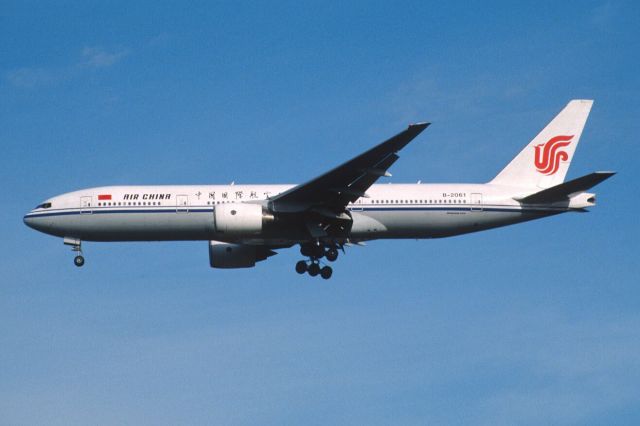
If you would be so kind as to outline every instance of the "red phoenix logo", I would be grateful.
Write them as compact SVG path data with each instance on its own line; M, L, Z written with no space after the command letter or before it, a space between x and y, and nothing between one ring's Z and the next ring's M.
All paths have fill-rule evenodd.
M574 135L566 136L560 135L549 139L546 143L537 145L535 147L535 158L534 160L535 166L538 172L546 175L552 175L556 173L560 165L560 162L568 160L568 154L560 149L569 145Z

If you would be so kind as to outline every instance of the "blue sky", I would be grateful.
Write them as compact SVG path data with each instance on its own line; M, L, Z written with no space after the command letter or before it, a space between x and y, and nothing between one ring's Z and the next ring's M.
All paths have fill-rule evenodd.
M638 176L640 9L636 2L579 2L296 2L271 4L267 2L104 2L1 2L0 11L0 173L5 202L0 214L4 241L0 248L0 425L45 424L262 424L637 424L640 420L640 290L638 284ZM110 184L219 183L296 183L318 175L418 120L434 124L404 150L392 170L394 182L483 182L491 179L571 98L592 98L596 101L568 177L575 177L597 170L617 170L619 174L597 188L599 205L589 214L575 214L444 240L375 242L351 249L337 262L330 282L298 275L292 270L299 253L291 248L250 270L222 271L209 269L206 242L85 244L86 267L75 269L70 251L59 240L24 227L21 216L46 197L80 188Z

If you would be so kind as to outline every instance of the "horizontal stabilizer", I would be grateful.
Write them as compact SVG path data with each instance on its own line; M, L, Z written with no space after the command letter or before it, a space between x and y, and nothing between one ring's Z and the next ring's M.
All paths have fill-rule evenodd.
M586 191L607 179L615 174L615 172L596 172L571 180L522 198L516 200L528 204L539 204L565 201L569 199L570 195Z

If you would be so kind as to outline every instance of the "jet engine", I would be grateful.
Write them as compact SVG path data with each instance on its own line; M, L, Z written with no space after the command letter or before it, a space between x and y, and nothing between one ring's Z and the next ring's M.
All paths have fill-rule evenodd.
M274 216L267 211L259 204L241 203L217 204L214 210L214 228L215 232L234 236L243 235L254 235L262 232L264 225L274 220Z
M245 268L254 267L256 262L264 260L269 257L277 253L266 247L260 246L241 244L226 243L217 241L209 241L209 252L210 266L213 268Z

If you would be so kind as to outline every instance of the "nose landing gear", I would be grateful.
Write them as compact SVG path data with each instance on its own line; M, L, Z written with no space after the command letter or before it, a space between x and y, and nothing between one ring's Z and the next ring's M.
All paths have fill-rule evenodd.
M78 254L74 258L74 262L75 266L80 267L84 266L85 260L82 255L81 240L74 238L64 237L64 244L72 246L72 250Z
M85 261L83 256L81 255L77 255L74 259L74 264L78 267L80 267L84 265Z

